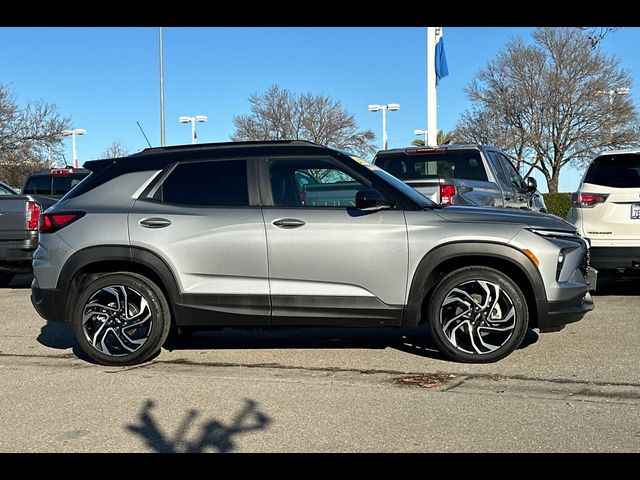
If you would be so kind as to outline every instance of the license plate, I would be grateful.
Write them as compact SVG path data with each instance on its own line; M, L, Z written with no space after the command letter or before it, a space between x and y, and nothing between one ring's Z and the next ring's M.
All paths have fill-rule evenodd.
M640 219L640 204L632 204L631 207L631 219Z

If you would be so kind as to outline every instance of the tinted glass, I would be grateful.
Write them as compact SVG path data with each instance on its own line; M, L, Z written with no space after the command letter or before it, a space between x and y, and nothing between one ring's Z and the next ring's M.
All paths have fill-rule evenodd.
M51 195L51 181L52 177L47 175L38 175L29 177L23 189L23 193L30 194Z
M587 183L617 188L636 188L640 187L640 155L636 154L627 154L623 155L602 156L595 159L590 166L587 172L584 182Z
M385 154L375 164L402 180L412 180L446 178L455 178L480 181L487 181L487 176L478 150L451 150L450 151L408 155L403 152L396 154Z
M526 187L521 177L511 162L509 158L502 154L498 154L502 162L503 167L509 179L511 185L517 188L522 189Z
M489 160L492 166L497 178L497 180L501 185L505 187L510 186L506 175L503 169L499 158L497 153L493 151L488 151Z
M246 162L239 160L219 161L188 163L177 165L164 182L159 192L160 199L169 203L199 206L249 206L247 181Z
M274 205L280 207L344 207L355 206L355 196L358 191L370 187L370 182L363 179L357 179L338 164L328 159L316 158L300 159L293 158L289 159L273 160L269 162L269 173Z
M53 176L52 178L53 184L52 195L64 195L89 174L82 174L76 174L60 176Z

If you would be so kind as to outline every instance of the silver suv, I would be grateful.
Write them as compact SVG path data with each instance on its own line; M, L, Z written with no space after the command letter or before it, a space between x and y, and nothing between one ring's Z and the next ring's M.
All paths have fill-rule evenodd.
M380 168L343 152L301 141L208 144L148 149L126 158L92 161L84 165L93 173L41 216L40 243L33 260L32 303L45 320L73 323L79 345L94 361L112 366L142 363L158 353L172 328L304 326L400 327L427 323L439 350L453 360L468 362L492 362L504 357L519 346L528 327L550 332L578 320L593 307L587 287L587 246L571 224L549 215L504 209L438 205Z

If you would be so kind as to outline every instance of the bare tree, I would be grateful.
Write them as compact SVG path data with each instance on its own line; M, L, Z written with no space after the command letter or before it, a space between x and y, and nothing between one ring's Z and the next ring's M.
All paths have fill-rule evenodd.
M46 103L42 101L30 102L23 108L19 107L13 94L4 86L0 83L0 179L14 186L20 186L29 172L35 169L48 167L57 159L62 158L63 144L62 130L69 128L70 122L69 117L62 117L57 111L55 105Z
M616 94L631 85L630 72L621 68L618 60L592 48L588 37L581 29L544 27L536 30L533 35L534 44L529 45L518 39L510 41L502 52L483 69L465 90L473 107L463 115L456 128L458 140L475 142L481 139L505 150L523 164L540 171L545 176L550 192L557 192L560 170L569 163L580 166L601 148L626 147L640 143L640 132L635 106L630 97Z
M320 144L351 151L365 157L374 154L376 149L373 143L375 135L371 130L359 131L353 116L346 111L339 102L322 95L304 94L297 94L274 85L262 94L254 93L250 95L251 113L246 115L237 115L232 118L236 129L231 138L235 141L266 140L307 140Z
M131 153L127 148L118 141L115 141L101 153L99 158L104 159L118 158L127 156Z
M578 27L586 32L587 36L591 43L592 48L596 48L603 39L609 33L619 30L620 27Z

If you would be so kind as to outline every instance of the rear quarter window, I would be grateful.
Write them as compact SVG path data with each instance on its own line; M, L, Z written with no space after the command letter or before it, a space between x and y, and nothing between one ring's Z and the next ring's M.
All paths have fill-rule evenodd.
M640 155L636 154L626 154L624 155L616 155L602 156L594 159L587 172L584 182L586 183L616 188L640 188Z

